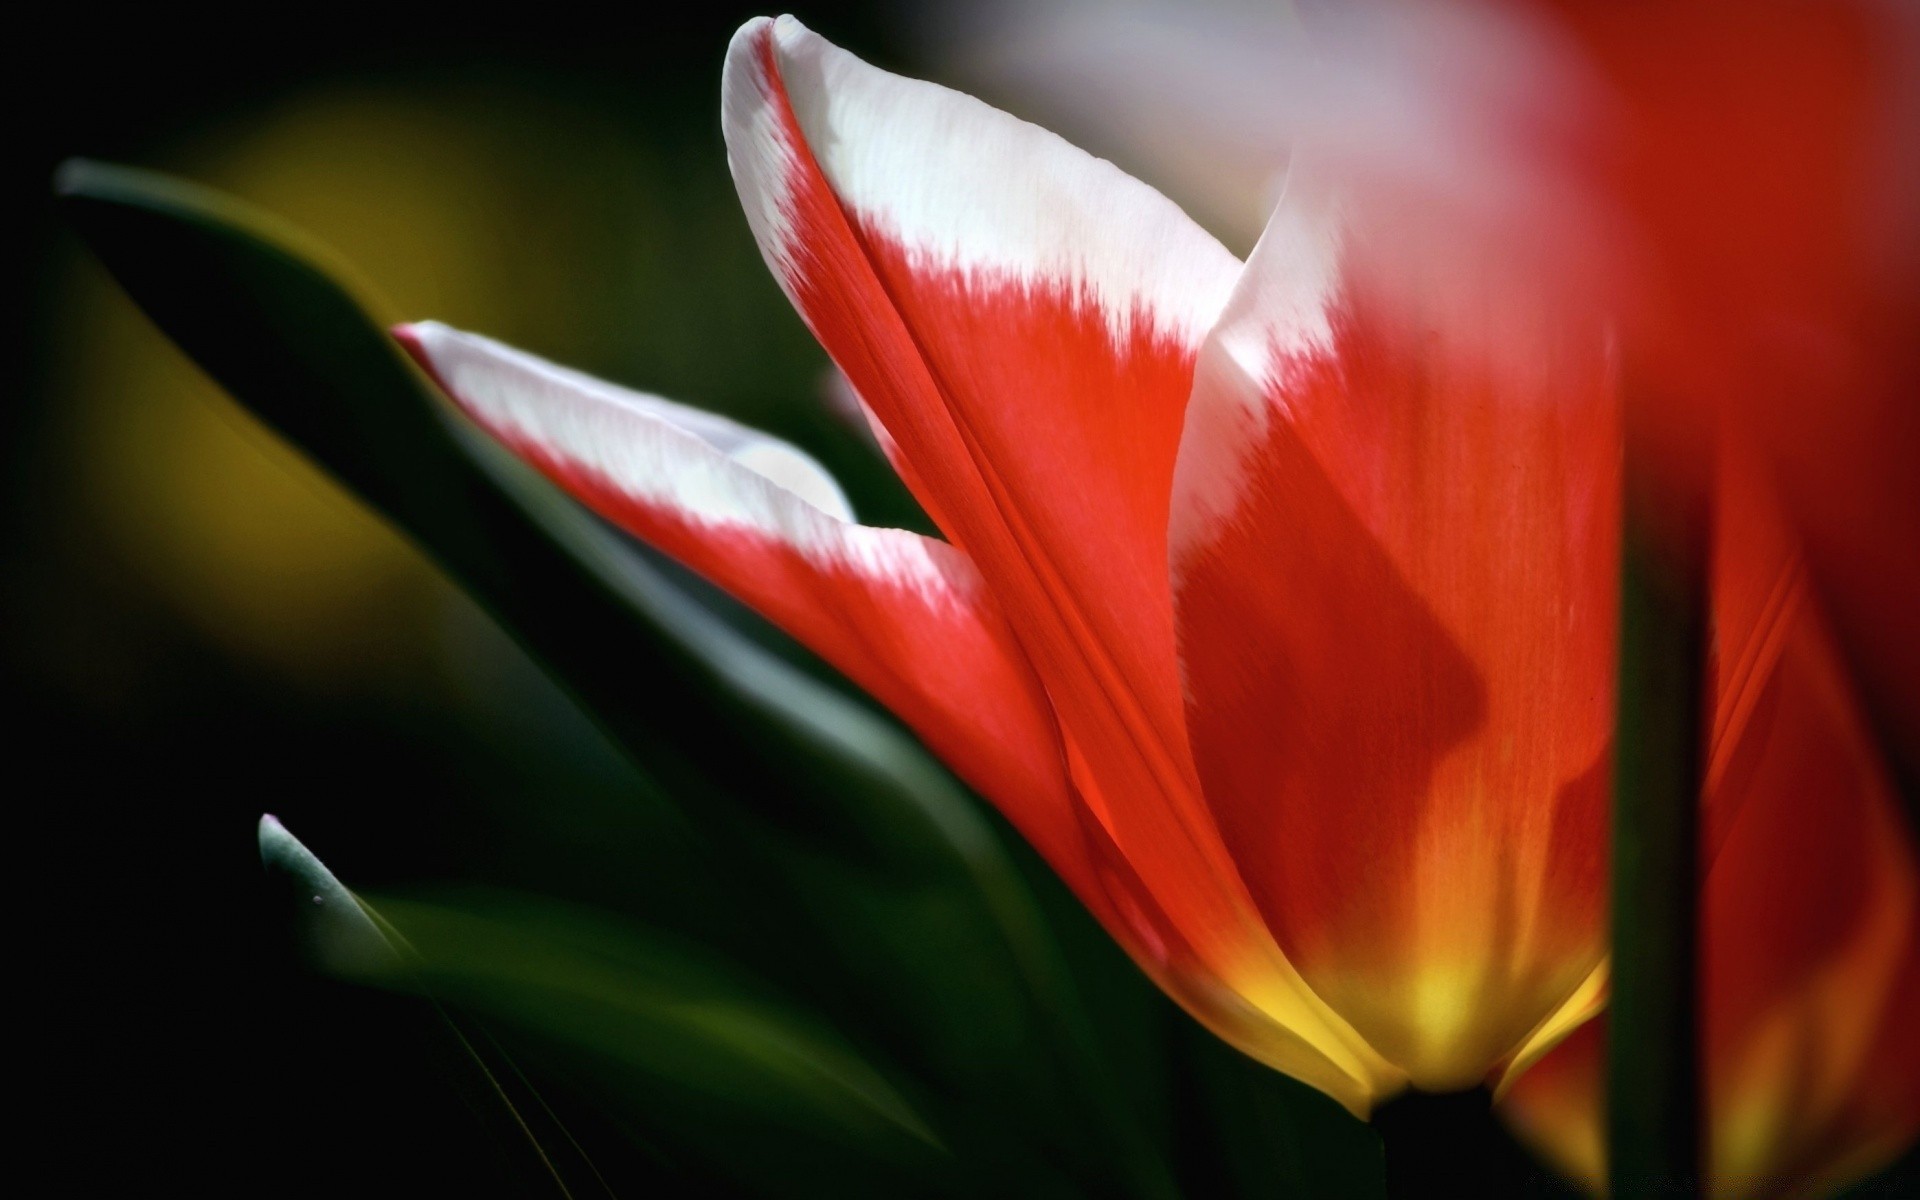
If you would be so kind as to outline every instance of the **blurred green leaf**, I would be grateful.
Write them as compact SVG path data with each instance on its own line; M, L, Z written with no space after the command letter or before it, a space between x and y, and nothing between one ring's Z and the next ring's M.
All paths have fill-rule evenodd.
M891 1084L832 1032L799 1016L789 1002L708 954L578 908L523 897L485 896L459 903L393 899L370 905L352 893L271 815L260 822L261 856L271 875L286 883L312 960L330 973L397 991L432 1009L497 1108L510 1115L514 1137L524 1137L561 1194L574 1195L555 1160L578 1160L577 1175L593 1171L582 1151L564 1155L534 1132L533 1122L552 1125L571 1143L550 1113L525 1112L507 1092L514 1083L480 1046L491 1043L440 1006L442 1000L464 1014L506 1022L575 1057L569 1079L590 1078L611 1089L708 1167L772 1194L812 1193L830 1183L880 1191L928 1191L927 1181L960 1178L937 1138ZM742 1140L757 1147L753 1155L737 1154Z
M1628 421L1612 815L1606 1138L1608 1179L1618 1194L1702 1195L1703 1118L1698 1020L1700 943L1699 799L1704 783L1702 756L1708 609L1707 567L1710 523L1705 495L1692 489L1664 487L1652 464L1660 452Z
M416 969L435 995L466 1012L511 1025L566 1062L568 1080L588 1079L647 1118L649 1133L665 1135L715 1169L761 1191L782 1195L851 1188L871 1193L954 1191L964 1174L910 1102L844 1040L773 989L699 948L580 908L525 897L492 894L439 900L382 899L378 907L408 939Z
M687 822L747 864L756 899L726 949L788 984L927 1085L942 1107L927 1117L957 1155L1037 1177L1044 1160L1096 1189L1158 1196L1171 1188L1157 1148L1137 1130L1096 1051L1053 944L995 832L971 800L898 728L756 647L678 591L627 542L513 459L459 416L417 372L337 278L351 277L323 249L226 197L158 175L86 163L68 163L57 181L68 216L131 296L171 338L256 415L393 521L498 618L677 801Z

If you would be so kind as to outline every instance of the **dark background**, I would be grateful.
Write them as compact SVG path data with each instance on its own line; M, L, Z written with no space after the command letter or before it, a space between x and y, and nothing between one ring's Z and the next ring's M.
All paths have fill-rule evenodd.
M0 468L0 658L8 712L19 950L11 979L28 1006L13 1026L26 1067L19 1169L48 1194L130 1195L158 1186L204 1195L493 1194L520 1190L497 1129L465 1108L421 1034L385 997L319 981L295 964L255 849L256 817L274 811L356 888L477 880L641 908L673 885L622 873L619 846L662 836L634 776L503 635L402 541L232 407L137 314L52 212L47 181L70 154L154 167L217 184L279 213L337 248L403 316L445 318L668 395L747 413L843 459L850 452L810 401L824 362L762 269L727 176L718 125L719 67L732 30L760 10L728 4L612 7L546 3L486 19L450 6L129 13L70 3L35 14L47 26L13 42L8 180L18 231ZM805 15L816 28L883 61L898 39L875 5L814 3Z

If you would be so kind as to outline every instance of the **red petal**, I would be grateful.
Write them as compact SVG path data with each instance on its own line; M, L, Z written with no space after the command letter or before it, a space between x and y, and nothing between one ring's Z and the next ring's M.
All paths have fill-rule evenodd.
M1049 135L948 90L885 75L784 19L748 24L733 42L724 83L730 161L764 254L809 324L892 437L914 484L953 542L966 548L1006 608L1052 699L1107 830L1158 893L1163 879L1186 879L1189 892L1232 892L1232 873L1194 796L1179 707L1164 564L1167 493L1195 347L1226 294L1239 264L1159 195ZM1247 936L1229 901L1214 897L1192 906L1174 889L1161 897L1195 942L1243 944Z
M1920 1131L1920 1032L1911 1015L1920 1009L1920 880L1909 830L1831 639L1802 587L1791 600L1783 649L1754 712L1738 735L1750 765L1723 783L1735 795L1710 797L1711 805L1730 814L1730 825L1711 864L1705 898L1705 1019L1713 1163L1722 1178L1790 1180L1810 1191L1821 1191L1891 1158Z
M1616 599L1619 433L1612 375L1600 350L1470 280L1473 263L1409 280L1418 260L1373 258L1348 209L1294 180L1201 364L1176 481L1173 560L1192 745L1207 799L1270 927L1309 985L1418 1085L1442 1089L1474 1083L1577 987L1603 953L1605 831Z

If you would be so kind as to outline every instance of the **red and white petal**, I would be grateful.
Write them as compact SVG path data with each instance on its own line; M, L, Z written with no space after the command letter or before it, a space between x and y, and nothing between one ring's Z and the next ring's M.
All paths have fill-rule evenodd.
M466 413L587 507L696 570L801 641L902 717L953 770L990 797L1081 887L1091 878L1080 827L1072 808L1057 733L1044 695L972 564L955 548L909 532L858 525L829 474L801 450L724 418L592 379L479 336L426 322L400 328L395 335Z
M1577 323L1513 300L1509 277L1451 246L1423 257L1402 254L1442 240L1403 210L1360 209L1297 172L1199 366L1175 483L1170 552L1192 747L1207 800L1270 928L1310 986L1420 1087L1467 1087L1508 1055L1589 977L1604 951L1606 787L1612 717L1620 456L1619 417L1610 363Z
M1164 560L1167 499L1194 353L1230 291L1239 262L1156 192L1046 132L953 91L880 72L784 18L747 24L731 44L725 75L723 119L734 177L763 254L802 315L891 437L908 480L952 541L966 549L1000 600L1058 712L1077 780L1106 831L1203 957L1219 966L1265 940L1195 792L1181 715Z
M1050 686L1090 729L1110 727L1154 748L1164 776L1178 777L1181 752L1163 559L1166 497L1193 353L1229 289L1238 262L1156 193L1045 132L949 90L879 72L785 18L748 24L729 50L724 112L731 161L750 223L775 274L913 469L909 476L1006 602Z

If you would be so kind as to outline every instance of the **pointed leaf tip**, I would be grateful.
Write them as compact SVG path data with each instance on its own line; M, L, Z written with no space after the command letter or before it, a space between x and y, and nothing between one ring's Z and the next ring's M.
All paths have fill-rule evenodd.
M64 160L55 167L50 180L52 193L62 199L104 199L122 201L134 196L178 194L194 190L191 184L156 172L75 156Z
M272 814L262 814L258 824L258 837L263 866L283 883L296 914L306 951L325 969L352 976L389 971L400 963L394 945L357 899L321 861Z
M75 156L63 161L56 167L51 180L53 193L62 199L75 200L93 199L123 203L155 200L162 198L174 200L203 191L184 181L154 172Z

